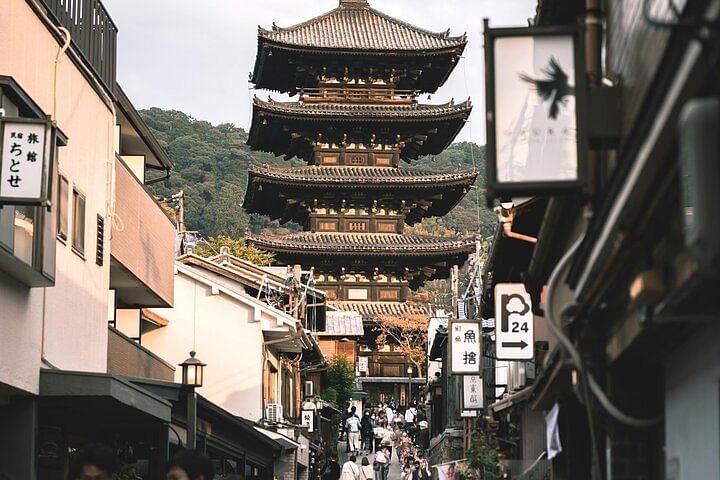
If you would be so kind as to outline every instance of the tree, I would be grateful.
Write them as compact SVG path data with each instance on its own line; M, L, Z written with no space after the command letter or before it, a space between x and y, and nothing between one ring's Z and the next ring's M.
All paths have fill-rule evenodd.
M332 403L343 411L345 406L350 399L354 387L355 379L355 373L354 368L349 362L345 356L336 356L331 358L328 363L328 367L325 373L325 383L330 386L321 391L321 398L326 401Z
M396 351L404 354L413 365L417 368L418 376L423 376L427 358L428 327L429 321L425 315L406 315L398 317L389 315L381 315L376 318L374 330L379 333L376 342L379 346L391 343L396 346Z
M202 243L197 246L196 253L201 256L208 257L219 254L221 247L228 247L231 255L258 265L270 265L275 257L272 253L266 252L252 245L248 245L243 238L235 239L224 235L220 235L216 237L210 237L206 243Z

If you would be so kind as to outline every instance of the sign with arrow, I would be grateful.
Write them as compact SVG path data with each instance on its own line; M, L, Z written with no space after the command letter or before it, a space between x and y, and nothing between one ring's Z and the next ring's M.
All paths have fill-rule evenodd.
M534 357L533 316L531 298L522 283L496 284L494 297L496 314L496 328L495 332L496 342L496 355L499 360L530 360Z

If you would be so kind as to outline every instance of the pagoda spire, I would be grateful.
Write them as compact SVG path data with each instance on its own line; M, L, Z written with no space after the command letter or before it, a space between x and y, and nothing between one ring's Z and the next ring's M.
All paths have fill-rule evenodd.
M340 0L338 4L342 7L362 7L369 6L368 1L369 0Z

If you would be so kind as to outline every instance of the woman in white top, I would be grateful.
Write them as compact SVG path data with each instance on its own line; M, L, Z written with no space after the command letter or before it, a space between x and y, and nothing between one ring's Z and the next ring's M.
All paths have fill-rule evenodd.
M360 473L360 467L355 463L357 458L353 455L354 456L350 456L349 460L343 464L340 477L340 480L363 480L363 479Z
M363 457L361 462L360 473L360 480L373 480L375 476L375 471L373 467L370 463L367 457Z

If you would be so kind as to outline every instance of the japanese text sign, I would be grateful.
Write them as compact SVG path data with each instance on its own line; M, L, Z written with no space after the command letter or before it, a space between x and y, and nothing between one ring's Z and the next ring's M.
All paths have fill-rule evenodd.
M481 347L482 343L481 326L480 322L464 321L450 322L449 335L450 358L451 374L480 374L482 366L482 358Z
M9 120L0 119L1 146L0 151L0 202L12 204L42 204L47 203L49 194L49 181L50 177L49 168L50 159L46 148L48 144L48 123L42 120L13 119Z
M362 373L364 373L368 372L368 357L358 357L358 371Z
M463 375L463 410L473 410L482 409L484 401L483 388L483 381L481 376L477 375Z
M494 298L496 312L496 357L501 360L531 360L534 355L534 335L533 331L534 321L531 298L522 283L509 283L505 284L496 284Z
M314 430L314 424L315 410L301 410L301 425L302 425L308 428L308 432L312 433Z

